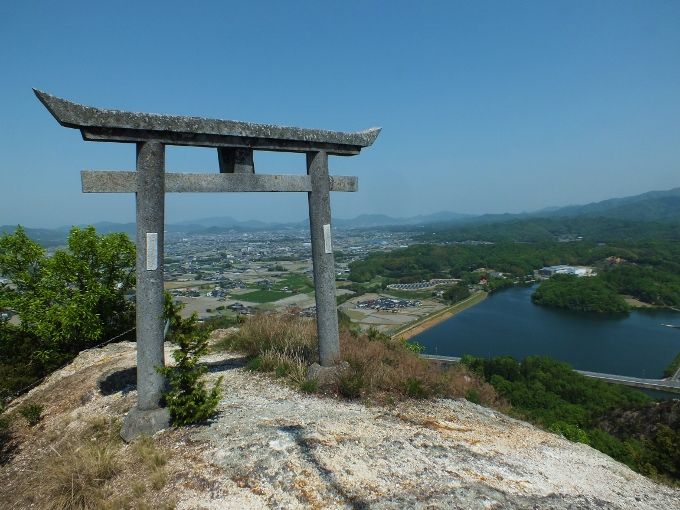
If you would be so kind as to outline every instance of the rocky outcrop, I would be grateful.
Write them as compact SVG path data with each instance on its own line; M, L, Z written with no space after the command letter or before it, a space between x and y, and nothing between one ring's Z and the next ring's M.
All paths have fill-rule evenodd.
M619 409L605 414L598 423L599 427L617 437L633 437L639 439L648 439L655 435L660 425L664 425L673 430L680 430L680 400L675 399L651 404L631 410Z
M407 401L385 406L301 394L271 378L244 370L242 358L231 355L210 356L210 377L223 376L224 393L218 416L207 425L162 431L154 439L171 453L167 484L160 494L175 497L177 509L266 508L374 508L378 509L433 508L497 509L518 508L583 509L590 508L629 509L680 509L680 492L647 479L588 446L572 443L551 433L464 400ZM43 424L22 439L22 445L14 458L0 469L0 497L9 502L22 487L22 473L39 468L41 451L48 455L56 430L70 431L90 415L120 417L134 403L134 385L129 376L134 360L134 344L121 344L84 353L31 394L50 399Z

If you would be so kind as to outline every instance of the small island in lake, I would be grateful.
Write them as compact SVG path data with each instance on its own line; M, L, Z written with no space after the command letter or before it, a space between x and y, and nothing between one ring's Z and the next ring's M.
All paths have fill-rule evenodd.
M618 314L630 312L630 307L619 294L599 278L580 277L564 274L558 274L542 282L532 296L532 301L539 305L563 308L577 311L592 312L602 314Z

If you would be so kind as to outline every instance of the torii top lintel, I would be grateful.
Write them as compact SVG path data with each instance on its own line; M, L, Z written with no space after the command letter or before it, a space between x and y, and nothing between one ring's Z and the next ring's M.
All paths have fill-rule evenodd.
M129 112L96 108L71 102L34 89L36 96L62 126L79 129L84 140L134 143L154 140L170 145L181 145L209 147L238 147L256 150L291 152L323 151L335 155L356 155L362 148L372 145L380 132L380 127L358 132L342 132L252 123L196 117L176 116Z

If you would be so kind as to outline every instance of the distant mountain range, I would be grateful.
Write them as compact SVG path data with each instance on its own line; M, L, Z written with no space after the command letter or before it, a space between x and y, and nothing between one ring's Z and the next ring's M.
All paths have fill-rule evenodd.
M629 197L615 198L588 204L544 209L530 213L473 215L450 212L445 212L409 217L395 217L379 214L364 214L351 219L334 218L333 222L335 227L347 229L361 229L381 227L398 228L428 227L434 230L459 226L481 225L536 218L547 218L552 220L580 218L584 219L597 217L623 221L644 222L680 222L680 187L664 191L653 191ZM178 222L166 225L167 232L201 233L218 233L228 231L288 230L304 228L308 228L308 220L288 223L269 223L253 220L243 221L228 217L211 217ZM70 228L65 226L56 229L26 228L28 235L45 246L63 244ZM124 232L134 236L135 223L100 222L93 224L99 233ZM0 226L0 233L14 232L15 225Z
M672 221L680 219L680 187L665 191L652 191L638 195L627 197L610 199L585 205L562 207L544 215L548 217L583 216L596 216L617 219L624 219L638 221Z

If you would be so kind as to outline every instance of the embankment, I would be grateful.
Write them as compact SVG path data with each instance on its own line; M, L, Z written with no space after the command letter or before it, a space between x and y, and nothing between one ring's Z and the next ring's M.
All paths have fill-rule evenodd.
M454 316L462 311L483 301L489 295L485 292L479 291L462 301L448 307L407 326L391 336L394 338L399 337L407 340Z

